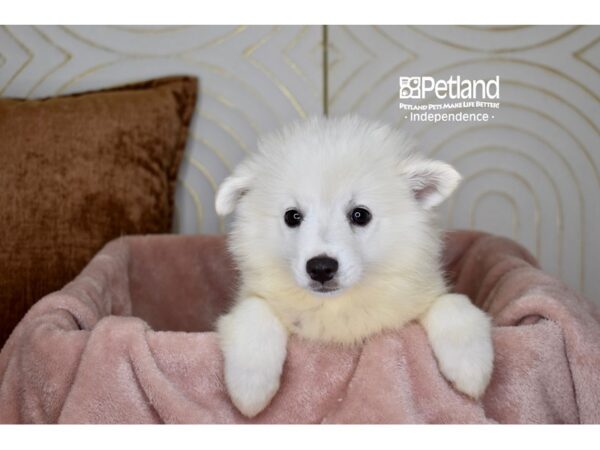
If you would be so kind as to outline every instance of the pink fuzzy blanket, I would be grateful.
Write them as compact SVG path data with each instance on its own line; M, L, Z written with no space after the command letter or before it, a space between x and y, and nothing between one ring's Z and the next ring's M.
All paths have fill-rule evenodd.
M456 291L465 293L494 317L495 366L492 381L482 401L476 402L456 392L440 374L423 330L415 323L399 331L373 337L360 348L344 348L291 339L280 391L266 410L250 422L238 413L229 400L223 384L222 361L215 334L210 331L216 317L228 307L236 275L224 248L222 237L196 236L124 237L107 245L71 284L37 302L19 324L0 353L0 423L317 423L485 423L600 423L600 310L536 267L535 261L525 250L509 240L473 232L453 232L446 235L445 264Z

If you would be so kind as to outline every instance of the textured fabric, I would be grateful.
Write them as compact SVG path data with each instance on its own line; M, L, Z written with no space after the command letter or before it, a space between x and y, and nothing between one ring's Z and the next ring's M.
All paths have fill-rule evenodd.
M214 332L154 331L150 328L193 331L210 330L215 318L228 307L237 275L225 251L223 237L191 236L126 237L106 245L74 282L38 302L26 315L0 353L0 422L123 423L424 423L600 423L600 314L596 307L538 269L532 256L512 241L476 232L453 232L446 236L445 264L457 291L467 293L494 316L495 366L491 382L482 401L474 401L455 391L440 374L423 329L415 322L396 332L374 336L360 348L318 344L293 337L290 341L280 390L266 410L250 421L241 416L230 402L223 384L222 358Z
M34 301L69 282L109 240L125 234L164 233L171 230L176 176L187 138L187 130L196 101L197 79L186 77L173 77L107 90L41 100L0 99L0 237L0 346Z

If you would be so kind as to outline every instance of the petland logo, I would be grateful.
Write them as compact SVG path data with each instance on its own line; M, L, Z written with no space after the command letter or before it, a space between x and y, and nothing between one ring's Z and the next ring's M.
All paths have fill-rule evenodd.
M426 104L421 103L417 104L400 102L400 109L411 112L404 117L410 121L435 122L487 122L495 116L481 111L487 109L499 109L500 89L500 76L488 80L478 79L474 80L461 78L460 76L452 76L447 79L436 79L430 76L416 77L409 77L401 76L399 80L399 100L415 100L434 99L444 101L454 101L450 103L442 103L438 102ZM446 113L442 111L451 109L457 110L479 110L472 112L458 112Z
M446 80L436 80L432 77L427 76L425 77L400 77L400 99L424 99L429 94L433 92L438 99L488 99L499 99L500 93L500 77L486 81L481 79L477 80L462 79L460 76L452 77Z

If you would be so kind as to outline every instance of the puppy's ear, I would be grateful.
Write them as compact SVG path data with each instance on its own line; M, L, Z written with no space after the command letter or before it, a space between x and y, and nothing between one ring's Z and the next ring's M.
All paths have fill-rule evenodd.
M216 194L215 201L215 209L218 215L223 216L227 215L233 212L238 202L242 197L250 188L253 178L250 170L247 165L243 163L237 167L233 173L222 182Z
M424 209L428 210L443 202L456 188L461 178L460 174L450 165L440 161L412 159L405 162L401 168L401 173L407 180L410 188L414 197Z

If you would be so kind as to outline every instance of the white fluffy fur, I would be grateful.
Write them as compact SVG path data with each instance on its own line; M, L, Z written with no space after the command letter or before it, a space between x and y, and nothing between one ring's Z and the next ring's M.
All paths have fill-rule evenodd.
M448 293L439 265L440 240L431 220L431 208L440 203L455 189L461 177L452 167L442 162L426 160L412 153L410 144L402 134L385 125L350 116L337 119L316 118L292 125L262 140L256 153L243 162L221 186L216 196L216 209L219 214L237 213L230 238L230 247L242 274L237 306L218 323L224 353L227 386L234 402L243 413L251 416L263 409L277 390L285 353L286 333L293 333L311 339L348 344L358 343L368 336L386 329L398 329L411 320L420 319L427 331L442 372L461 391L476 397L484 391L491 372L492 356L489 322L486 317L465 298L461 301ZM324 254L339 260L339 268L335 281L338 290L329 295L316 292L306 271L306 260ZM358 206L369 208L372 214L372 221L365 228L349 224L348 212ZM291 208L301 211L304 218L299 228L288 228L283 219L285 211Z
M490 320L481 310L475 307L466 296L459 294L446 294L438 299L419 320L425 329L442 373L459 390L474 398L479 398L483 393L491 377L493 362L493 351L491 337Z
M218 323L218 329L221 347L225 356L224 369L226 386L234 404L245 415L251 417L259 413L269 402L278 389L281 374L286 354L287 332L263 301L257 298L246 298L236 304L229 314L221 317Z

